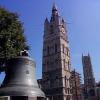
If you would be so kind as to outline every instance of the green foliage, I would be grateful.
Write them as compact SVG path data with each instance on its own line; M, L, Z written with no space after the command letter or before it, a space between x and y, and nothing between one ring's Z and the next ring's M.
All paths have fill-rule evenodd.
M18 15L7 10L1 7L0 8L0 58L8 59L14 57L16 57L19 53L20 51L25 49L28 50L28 45L26 44L26 40L24 34L23 35L24 31L22 25L23 24L19 21L18 16Z
M1 95L0 100L8 100L7 97L2 97Z

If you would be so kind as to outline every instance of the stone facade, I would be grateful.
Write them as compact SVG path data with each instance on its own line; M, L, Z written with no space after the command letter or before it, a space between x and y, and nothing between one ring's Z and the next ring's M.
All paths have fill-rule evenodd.
M90 55L88 53L88 56L82 56L83 72L84 76L84 90L85 96L85 100L97 100L96 97L96 91L95 78L94 78L92 66L91 61Z
M51 19L50 21L46 18L44 25L44 29L43 46L43 53L42 70L42 81L40 81L42 85L42 88L46 95L48 99L49 100L72 100L72 95L70 91L71 90L70 86L70 82L69 80L71 75L70 68L71 67L70 60L70 55L69 44L68 40L67 31L66 27L65 22L61 16L59 14L56 6L54 5L53 4Z

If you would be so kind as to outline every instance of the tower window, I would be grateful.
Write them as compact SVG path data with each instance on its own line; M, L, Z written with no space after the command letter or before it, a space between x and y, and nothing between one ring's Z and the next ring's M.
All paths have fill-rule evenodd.
M29 71L27 69L26 74L29 74Z
M69 49L66 47L67 56L69 56Z
M55 44L55 53L57 53L57 44Z
M50 28L50 32L52 35L53 31L53 25L51 25Z
M51 21L50 19L51 23L53 21L55 21L55 17L51 17Z
M68 60L68 71L70 68L70 62Z
M63 43L62 48L63 54L64 52L64 45Z
M49 49L49 45L47 48L47 54L48 56L50 52Z
M65 59L63 59L63 63L64 69L66 67L65 63Z
M52 21L55 21L55 17L52 17Z
M66 75L65 77L65 88L66 86Z

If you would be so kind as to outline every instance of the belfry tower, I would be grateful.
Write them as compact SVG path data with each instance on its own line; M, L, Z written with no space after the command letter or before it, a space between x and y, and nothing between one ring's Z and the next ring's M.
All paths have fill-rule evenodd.
M82 60L83 68L84 80L85 94L85 100L96 100L95 86L95 78L94 78L92 66L91 61L90 55L88 53L88 56L83 56L82 54Z
M50 21L46 18L44 25L44 29L43 46L43 54L42 71L42 83L43 89L45 93L48 98L48 100L72 100L71 98L71 94L70 89L71 91L70 84L70 75L71 77L70 68L71 67L70 60L70 55L69 44L68 40L67 31L64 19L59 15L57 8L55 5L53 5L51 18Z

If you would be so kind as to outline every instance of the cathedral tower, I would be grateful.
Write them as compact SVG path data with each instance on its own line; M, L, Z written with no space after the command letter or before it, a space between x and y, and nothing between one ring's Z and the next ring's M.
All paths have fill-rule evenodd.
M96 93L95 95L95 78L94 78L92 66L91 61L90 55L88 53L88 56L83 56L82 54L82 60L83 68L84 80L85 94L86 98L85 96L86 100L96 100L95 97Z
M71 94L70 89L71 91L70 84L70 80L69 80L71 75L70 68L71 67L70 60L70 55L69 44L68 40L67 31L64 19L59 15L57 8L55 5L53 5L51 18L50 21L46 18L44 25L44 29L43 46L43 53L42 70L42 77L43 81L42 83L43 89L45 93L49 100L72 100L71 98Z

